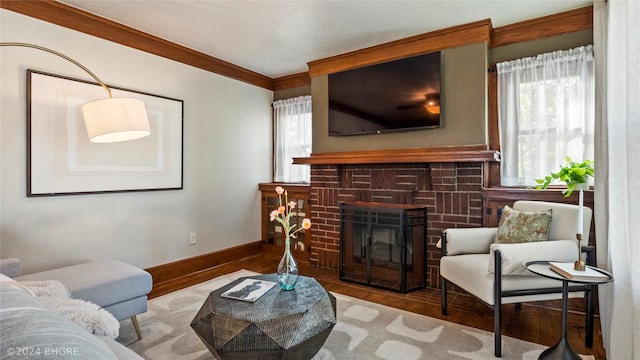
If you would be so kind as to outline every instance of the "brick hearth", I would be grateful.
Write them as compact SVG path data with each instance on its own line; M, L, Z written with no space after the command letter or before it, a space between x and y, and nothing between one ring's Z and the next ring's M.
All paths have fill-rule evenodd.
M427 209L427 286L432 287L439 287L439 250L435 246L443 229L450 227L459 227L482 226L482 176L483 162L447 162L442 163L359 164L349 165L311 165L310 209L314 228L312 233L310 262L312 266L337 270L339 266L340 238L340 203L344 201L367 201L372 202L425 205Z

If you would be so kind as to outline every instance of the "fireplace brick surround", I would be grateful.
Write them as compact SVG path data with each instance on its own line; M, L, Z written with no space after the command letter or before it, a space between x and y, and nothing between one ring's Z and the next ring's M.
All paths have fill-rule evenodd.
M314 225L311 241L310 265L322 268L338 269L340 250L340 203L346 201L357 201L423 205L427 207L427 275L427 286L435 288L439 286L439 250L436 246L442 230L451 227L464 227L481 226L483 218L482 188L483 180L483 162L434 162L430 163L347 164L327 164L311 165L310 204L311 217Z

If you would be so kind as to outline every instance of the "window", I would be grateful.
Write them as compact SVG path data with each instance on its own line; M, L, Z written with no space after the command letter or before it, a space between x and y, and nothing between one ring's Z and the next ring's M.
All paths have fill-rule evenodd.
M567 156L577 161L594 158L594 131L595 97L593 49L591 45L569 50L553 52L497 64L498 78L498 115L500 142L502 158L501 165L501 184L505 186L528 186L535 185L535 179L542 178L552 172L556 172Z
M312 140L311 133L311 96L303 96L277 101L273 103L274 113L274 125L275 143L274 162L275 168L274 181L281 182L310 182L310 167L302 165L292 165L293 157L308 157L311 153L311 144Z

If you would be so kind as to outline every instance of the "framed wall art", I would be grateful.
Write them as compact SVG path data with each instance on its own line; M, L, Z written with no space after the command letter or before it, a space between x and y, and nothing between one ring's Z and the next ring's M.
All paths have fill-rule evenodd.
M85 102L108 97L107 93L99 84L28 69L27 74L27 197L138 191L175 190L183 188L183 101L175 99L110 86L114 98L121 97L137 98L145 102L152 135L140 139L114 143L93 143L89 141L80 108Z

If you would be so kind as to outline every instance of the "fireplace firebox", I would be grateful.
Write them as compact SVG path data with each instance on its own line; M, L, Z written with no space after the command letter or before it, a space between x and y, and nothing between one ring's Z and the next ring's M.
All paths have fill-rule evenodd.
M340 235L340 279L401 292L405 292L426 287L426 266L425 259L427 212L425 206L368 202L345 202L340 205L341 230Z

